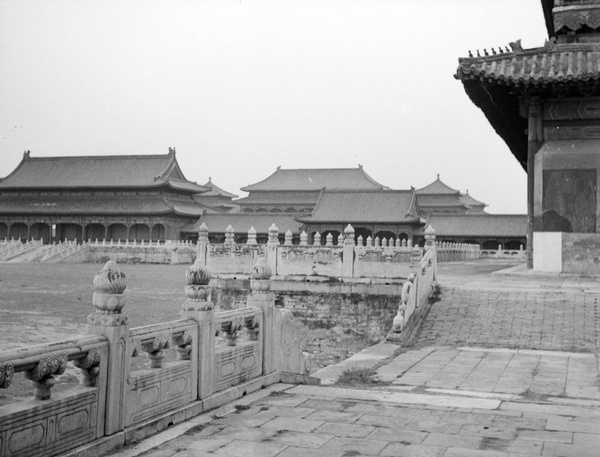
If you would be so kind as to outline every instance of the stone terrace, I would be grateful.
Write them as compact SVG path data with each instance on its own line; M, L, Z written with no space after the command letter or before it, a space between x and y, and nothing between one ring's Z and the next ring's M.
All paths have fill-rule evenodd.
M400 349L383 342L354 357L361 366L368 366L370 357L378 382L353 386L339 385L335 387L276 385L243 398L238 401L179 425L116 455L120 457L251 456L316 456L341 457L369 455L415 457L510 457L547 456L598 457L600 447L600 390L597 355L599 327L596 301L600 293L596 278L536 276L515 266L514 275L495 275L490 272L503 267L498 262L488 261L440 265L441 301L434 303L413 347ZM351 365L352 357L339 370Z

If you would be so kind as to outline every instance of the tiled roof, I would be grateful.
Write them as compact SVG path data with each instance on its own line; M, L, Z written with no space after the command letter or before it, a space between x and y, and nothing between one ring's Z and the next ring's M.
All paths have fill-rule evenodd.
M53 214L94 215L102 214L111 215L119 214L132 215L146 214L150 215L174 213L186 216L199 216L202 212L202 208L192 203L182 202L175 202L159 197L145 197L129 196L125 198L105 197L90 197L36 196L1 196L0 201L0 214L28 214L32 215Z
M436 180L430 184L420 189L417 189L416 191L418 195L425 194L458 194L459 191L451 188L440 180L439 173Z
M458 215L436 214L432 214L429 218L428 222L436 231L436 236L487 237L525 237L527 229L527 215L503 215L481 214L462 214Z
M239 196L232 193L228 192L217 186L212 182L210 177L209 180L203 187L209 189L208 192L204 193L203 196L211 197L214 196L221 196L231 198L236 198Z
M274 204L300 204L315 205L318 200L320 194L320 190L318 191L296 192L266 192L254 191L247 197L236 200L234 202L243 205L253 204L251 205L265 204L269 205Z
M594 81L600 79L600 44L553 44L548 42L545 47L472 58L461 58L455 77L462 80L469 79L475 79L507 85L537 86L558 83L578 83L584 81Z
M375 181L359 166L358 168L346 169L282 169L278 167L273 174L262 181L242 188L241 190L249 192L254 191L296 191L319 190L325 187L332 189L348 189L352 190L363 189L387 189L387 187Z
M419 206L422 210L426 210L431 207L435 207L437 208L441 207L456 208L465 208L468 206L460 200L460 195L458 192L455 194L430 194L432 195L424 194L417 194Z
M279 229L280 233L285 233L288 229L296 234L300 233L301 224L294 220L294 216L290 216L279 214L272 214L268 213L254 214L239 213L235 214L220 213L216 214L204 214L194 226L193 231L197 232L201 224L205 223L210 233L224 233L226 228L230 225L233 227L236 233L246 233L253 226L258 233L267 233L270 226L274 223Z
M310 216L304 216L297 219L302 222L311 223L329 222L334 223L407 223L421 220L414 190L403 191L389 190L361 191L332 191L324 189L315 208Z
M488 205L475 199L470 195L469 195L467 190L467 194L460 193L460 201L466 205L472 207L484 207Z
M0 182L0 189L31 189L82 188L140 188L155 187L167 185L175 189L193 192L206 192L206 188L186 180L177 163L174 152L164 155L93 156L65 157L30 157L29 153L25 153L22 161L13 172Z

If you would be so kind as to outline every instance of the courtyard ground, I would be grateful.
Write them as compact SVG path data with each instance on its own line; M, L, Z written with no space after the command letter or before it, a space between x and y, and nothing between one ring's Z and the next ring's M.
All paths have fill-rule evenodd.
M334 383L344 369L354 366L372 368L372 375L368 381L353 385L317 386L276 385L172 428L137 445L114 454L119 457L251 456L323 456L492 457L561 456L596 457L600 455L600 384L598 370L598 339L600 335L599 285L596 277L535 275L517 265L509 275L493 274L505 265L492 262L440 263L441 300L434 303L418 334L408 347L400 348L383 342L354 356L348 361L317 373L325 382Z

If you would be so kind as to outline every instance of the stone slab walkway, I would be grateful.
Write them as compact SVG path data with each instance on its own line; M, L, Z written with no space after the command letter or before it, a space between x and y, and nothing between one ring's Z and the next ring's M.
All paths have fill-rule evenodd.
M459 394L479 396L477 393L518 395L533 399L560 398L600 400L599 367L597 354L573 353L527 350L464 348L428 348L409 351L398 356L378 369L377 378L383 382L392 384L388 387L400 386L405 392L416 389L437 393L449 391ZM498 398L513 398L509 396L498 396Z
M145 456L150 457L249 456L305 457L396 456L419 457L506 457L551 456L597 457L600 447L600 401L578 402L563 398L532 403L527 397L494 395L484 397L464 395L448 390L443 393L390 391L387 386L366 389L310 386L279 385L278 389L250 402L242 400L232 405L227 415L217 411L204 415L175 428L155 437L155 445L169 439L151 449L135 448L114 454L119 457Z

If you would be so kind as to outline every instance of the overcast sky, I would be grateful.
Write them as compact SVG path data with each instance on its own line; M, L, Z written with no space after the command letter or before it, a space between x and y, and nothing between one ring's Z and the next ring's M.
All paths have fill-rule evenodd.
M426 186L439 174L445 183L487 203L490 213L526 213L526 173L467 96L460 82L453 78L460 57L472 50L502 46L521 37L525 48L542 46L546 33L539 0L163 0L122 1L0 0L0 177L8 174L21 162L23 150L31 150L32 157L78 155L162 154L176 146L178 161L188 179L203 184L210 176L215 184L240 195L239 188L266 178L280 165L284 168L355 167L359 164L376 180L395 189Z

